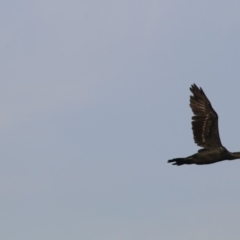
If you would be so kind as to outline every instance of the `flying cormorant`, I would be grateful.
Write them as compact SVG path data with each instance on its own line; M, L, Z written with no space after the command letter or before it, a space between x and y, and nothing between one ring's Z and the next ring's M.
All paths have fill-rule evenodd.
M175 158L167 161L169 163L179 166L185 164L195 164L199 165L216 163L225 160L229 160L240 159L240 152L229 152L221 143L218 127L218 116L207 97L202 89L193 84L190 89L190 90L194 96L190 96L190 106L192 110L194 115L192 118L192 127L194 139L195 143L202 148L197 153L192 155L185 158Z

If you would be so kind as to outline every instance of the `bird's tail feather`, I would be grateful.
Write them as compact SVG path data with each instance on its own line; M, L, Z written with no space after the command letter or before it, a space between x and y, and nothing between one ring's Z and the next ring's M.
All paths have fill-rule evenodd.
M179 166L185 164L193 164L193 163L192 159L186 158L175 158L167 161L169 162L167 163L172 163L172 165L176 165Z

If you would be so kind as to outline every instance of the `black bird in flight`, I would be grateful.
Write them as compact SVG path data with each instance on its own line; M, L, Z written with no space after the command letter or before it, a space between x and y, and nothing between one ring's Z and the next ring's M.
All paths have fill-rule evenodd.
M190 89L193 95L194 96L190 96L190 106L192 110L194 115L192 118L192 127L194 139L195 143L202 148L196 153L192 155L185 158L175 158L167 161L169 163L179 166L185 164L195 164L199 165L216 163L225 160L229 160L240 159L240 152L230 152L222 145L219 134L218 125L218 116L207 97L202 89L193 84Z

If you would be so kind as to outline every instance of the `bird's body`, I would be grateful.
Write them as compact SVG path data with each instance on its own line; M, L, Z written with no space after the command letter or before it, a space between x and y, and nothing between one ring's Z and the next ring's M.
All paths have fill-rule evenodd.
M190 89L193 94L190 98L190 106L194 114L192 118L192 128L195 142L198 146L203 147L197 153L185 158L176 158L167 161L173 165L194 164L201 165L205 164L209 164L219 162L225 160L229 160L240 159L240 152L236 152L232 153L227 150L221 143L218 128L218 115L212 107L210 102L201 88L198 88L194 83Z

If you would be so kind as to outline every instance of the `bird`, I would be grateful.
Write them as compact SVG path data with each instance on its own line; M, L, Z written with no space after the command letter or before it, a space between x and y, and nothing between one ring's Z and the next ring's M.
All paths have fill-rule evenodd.
M226 160L231 160L240 159L240 152L229 152L222 144L220 138L218 126L218 115L212 106L209 100L201 87L199 88L196 84L192 84L190 88L192 94L190 97L190 106L192 110L193 114L192 120L191 124L192 124L193 137L195 142L198 146L203 148L198 150L198 152L190 156L183 158L175 158L167 161L169 164L180 166L186 164L195 164L200 165L217 163Z

